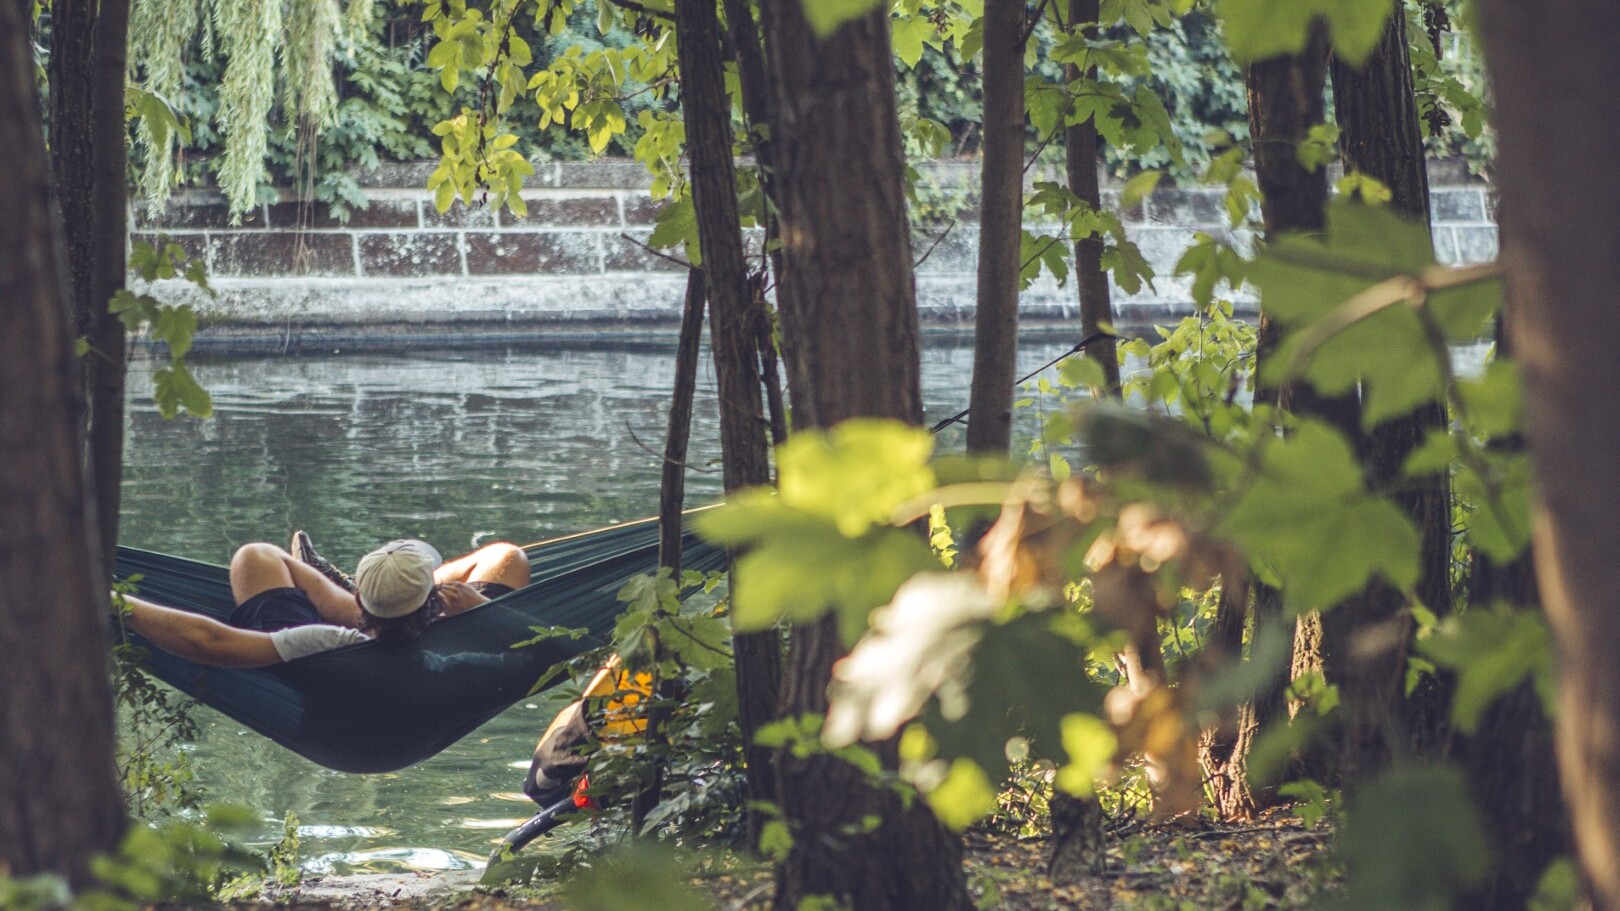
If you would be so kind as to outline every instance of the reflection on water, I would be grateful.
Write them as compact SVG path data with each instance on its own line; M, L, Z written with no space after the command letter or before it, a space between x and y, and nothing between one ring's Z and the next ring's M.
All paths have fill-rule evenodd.
M324 554L345 567L385 539L408 535L430 541L448 556L494 538L526 543L655 512L660 459L641 445L661 449L673 367L671 350L594 349L395 354L204 361L192 367L215 401L214 419L163 421L151 405L145 370L132 370L122 537L126 544L222 563L238 545L260 539L285 542L293 528L307 529ZM437 757L396 773L361 776L326 771L209 711L198 712L204 729L193 758L209 800L251 805L264 815L260 843L276 841L286 812L298 814L308 869L325 872L452 869L478 863L528 808L517 792L535 739L559 705L543 696L518 704ZM954 413L967 404L972 349L946 345L925 355L924 398L932 419ZM717 468L718 432L712 365L704 360L689 463ZM689 503L712 501L721 489L718 472L688 475ZM1027 346L1020 361L1033 368L1067 347L1059 341ZM960 427L942 433L941 449L961 450Z

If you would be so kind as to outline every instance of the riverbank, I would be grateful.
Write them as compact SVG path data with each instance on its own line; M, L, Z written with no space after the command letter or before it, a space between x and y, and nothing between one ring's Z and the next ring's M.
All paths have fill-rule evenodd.
M542 163L524 196L529 209L525 216L460 203L439 214L424 187L430 165L390 165L358 175L368 205L341 219L324 204L289 201L260 205L234 220L216 191L182 190L161 210L133 207L129 231L136 242L167 238L206 263L217 297L209 297L181 280L157 282L149 290L166 303L190 303L199 312L198 350L256 353L339 348L456 346L673 335L680 317L686 277L680 261L645 249L661 204L648 197L644 169L634 161ZM973 323L978 252L977 161L943 161L922 166L913 238L920 315L930 332L966 331ZM1191 310L1190 278L1175 275L1176 261L1201 232L1247 247L1251 235L1230 229L1221 187L1163 188L1136 206L1123 207L1118 183L1104 176L1104 204L1116 210L1156 277L1136 293L1113 289L1118 321L1138 325L1171 320ZM1443 263L1479 262L1495 258L1497 238L1489 187L1449 162L1432 165L1435 252ZM1077 324L1078 292L1043 273L1021 296L1021 317L1027 326ZM1032 233L1058 232L1058 226L1031 224ZM756 256L760 233L748 235ZM1239 294L1239 306L1252 306L1252 298Z
M1171 908L1238 908L1305 909L1338 886L1338 875L1327 852L1329 830L1305 828L1286 807L1245 825L1148 826L1127 822L1106 834L1103 872L1071 884L1054 884L1046 868L1047 840L1041 836L1021 837L979 829L965 834L965 874L978 907L1003 911L1148 911ZM522 886L476 886L476 872L461 871L433 875L414 873L311 877L296 885L267 890L262 899L288 911L540 911L569 911L558 880L546 879ZM751 861L692 870L686 885L721 911L763 911L770 908L774 885L769 868ZM233 911L264 908L262 903L231 905Z

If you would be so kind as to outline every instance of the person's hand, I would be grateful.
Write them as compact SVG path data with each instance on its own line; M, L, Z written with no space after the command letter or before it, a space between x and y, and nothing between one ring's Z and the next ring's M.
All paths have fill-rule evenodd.
M487 602L489 600L470 585L464 582L457 581L439 584L438 591L447 614L455 614Z

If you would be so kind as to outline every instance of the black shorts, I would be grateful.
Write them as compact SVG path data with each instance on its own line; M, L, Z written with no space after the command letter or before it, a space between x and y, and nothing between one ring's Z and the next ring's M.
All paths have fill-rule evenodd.
M271 632L292 627L326 623L307 594L298 588L286 587L269 589L250 598L235 609L227 621L229 625L244 629Z
M516 590L512 587L501 583L489 581L476 581L469 583L472 588L488 599L493 600Z

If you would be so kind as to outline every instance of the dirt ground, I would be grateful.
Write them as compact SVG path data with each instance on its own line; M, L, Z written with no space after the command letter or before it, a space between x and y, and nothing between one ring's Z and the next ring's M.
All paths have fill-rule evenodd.
M980 908L1001 911L1051 911L1055 909L1130 911L1263 911L1306 908L1316 896L1337 886L1338 876L1327 853L1328 831L1306 829L1294 815L1283 810L1253 824L1241 826L1153 827L1132 823L1108 834L1106 872L1077 885L1056 885L1045 876L1045 838L1020 838L971 830L966 837L968 881ZM476 886L477 870L453 873L312 877L297 886L268 894L258 902L232 904L229 911L277 907L294 911L566 911L566 906L546 883L518 889L487 889ZM772 889L769 868L743 865L695 878L691 883L712 898L716 911L756 911L770 907Z

